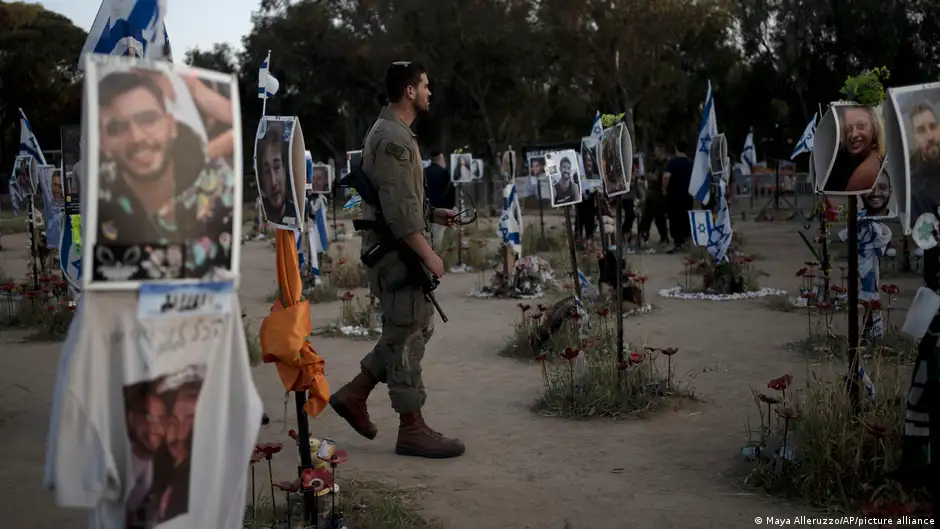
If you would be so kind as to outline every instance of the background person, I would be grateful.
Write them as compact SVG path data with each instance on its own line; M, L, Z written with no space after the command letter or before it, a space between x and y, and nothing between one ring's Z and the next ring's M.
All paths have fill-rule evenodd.
M452 209L456 208L456 189L447 172L444 154L438 151L431 153L430 164L424 170L424 176L428 203L434 208ZM430 227L432 238L432 244L435 249L440 249L447 227L433 222Z
M680 139L675 145L675 156L668 161L662 179L665 192L665 202L669 223L669 229L675 246L666 253L673 253L684 251L691 233L691 229L688 218L688 211L693 209L694 200L689 191L694 161L687 156L688 143Z
M638 228L638 234L641 244L648 244L652 225L655 224L659 237L659 244L668 245L670 241L667 220L667 214L665 200L663 193L661 169L662 160L657 160L647 172L646 177L647 192L643 204L642 212Z

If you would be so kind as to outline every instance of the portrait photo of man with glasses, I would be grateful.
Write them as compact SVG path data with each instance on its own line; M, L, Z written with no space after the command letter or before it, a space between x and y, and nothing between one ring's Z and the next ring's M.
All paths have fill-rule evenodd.
M85 81L94 85L95 99L87 102L89 118L97 121L97 133L90 148L97 148L98 158L88 178L97 180L95 255L117 256L135 246L143 248L142 259L146 261L151 249L180 249L184 256L184 266L178 270L180 277L152 277L153 267L144 267L129 280L202 278L219 269L232 270L235 190L240 173L234 158L240 135L237 126L237 94L233 94L231 79L221 74L167 65L143 67L125 59L128 64L110 68L95 68L90 71L99 74L97 81ZM109 280L93 272L95 280Z

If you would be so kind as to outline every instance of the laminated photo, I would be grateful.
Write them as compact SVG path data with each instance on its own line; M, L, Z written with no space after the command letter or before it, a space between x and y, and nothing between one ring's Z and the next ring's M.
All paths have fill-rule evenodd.
M483 176L483 164L481 160L475 159L471 159L471 174L473 180L481 180Z
M581 182L577 160L577 152L573 150L565 150L545 154L546 172L550 180L550 195L552 207L561 207L579 203L582 199Z
M623 149L625 136L629 146L629 135L624 124L621 122L607 129L603 133L600 144L600 168L605 194L610 198L624 194L629 191L630 172L632 171L632 148L629 157L624 157ZM629 164L623 162L628 159Z
M88 188L84 208L86 240L82 241L83 284L86 290L138 289L142 282L194 283L232 279L238 276L241 232L242 170L239 100L235 76L166 62L150 62L127 57L87 54L84 82L82 163L72 168L88 170L81 183Z
M582 161L581 171L584 181L596 180L598 181L601 179L600 168L598 161L598 154L599 138L592 136L587 137L583 137L581 141L580 157Z
M940 83L890 88L884 110L888 141L888 172L897 204L897 214L905 234L910 234L913 226L922 215L929 214L935 216L940 205Z
M23 195L35 193L35 184L37 167L32 156L19 155L15 158L13 174L14 176L14 182L18 189Z
M330 165L322 163L314 163L311 168L311 184L310 191L315 194L329 194L332 188L333 176L333 169Z
M361 166L362 160L362 150L358 150L354 151L347 151L347 157L346 174L352 173L353 169Z
M267 222L280 229L302 229L303 220L302 209L296 205L303 203L302 190L307 179L302 132L297 117L265 116L259 121L255 144L255 172L262 202L262 211Z
M896 195L892 185L892 179L889 175L887 167L883 167L872 190L867 194L858 196L858 209L862 214L864 218L892 218L897 217Z
M453 183L463 183L468 182L473 179L472 172L472 154L459 154L455 153L450 155L450 164L452 179Z
M859 105L848 102L837 102L832 104L818 125L814 141L814 160L817 179L817 188L829 195L856 195L868 194L872 189L884 163L887 149L884 124L879 108Z

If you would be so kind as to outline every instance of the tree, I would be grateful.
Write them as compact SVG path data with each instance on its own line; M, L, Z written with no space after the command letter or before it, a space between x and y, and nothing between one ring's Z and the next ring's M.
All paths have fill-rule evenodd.
M80 123L82 90L81 76L78 70L79 55L87 36L83 30L77 27L68 19L37 4L20 2L0 3L0 166L10 167L18 150L19 138L19 122L17 108L23 108L41 145L50 150L60 149L60 126Z
M233 73L237 71L235 54L230 45L223 43L222 44L216 43L210 51L203 51L198 48L194 48L186 52L185 59L186 64L193 66L226 73Z

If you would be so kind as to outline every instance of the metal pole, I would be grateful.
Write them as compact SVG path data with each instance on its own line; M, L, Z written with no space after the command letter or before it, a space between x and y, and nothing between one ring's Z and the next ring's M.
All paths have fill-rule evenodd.
M566 225L566 229L568 237L569 255L572 268L572 273L576 295L578 300L582 300L582 290L580 280L578 276L578 270L576 253L571 215L571 209L573 206L563 206Z
M624 359L623 330L623 262L624 257L622 247L623 234L622 223L623 208L622 201L619 197L615 199L616 201L616 216L615 239L616 249L615 254L617 258L615 267L616 271L616 296L617 304L616 308L617 322L617 356L618 366Z
M32 263L31 268L32 281L34 292L40 289L39 283L38 258L38 250L36 242L34 214L34 194L27 195L28 205L28 225L30 241L30 250Z
M541 182L536 176L538 202L540 222L541 232L541 241L543 245L546 240L545 232L544 213L543 202L541 190ZM570 216L566 207L565 212L566 216ZM572 229L569 229L569 233L573 231Z
M857 208L857 201L854 196L848 198L848 221L847 225L848 235L848 348L849 371L848 376L850 396L857 411L861 401L861 386L858 375L860 362L859 355L859 327L858 314L859 292Z

